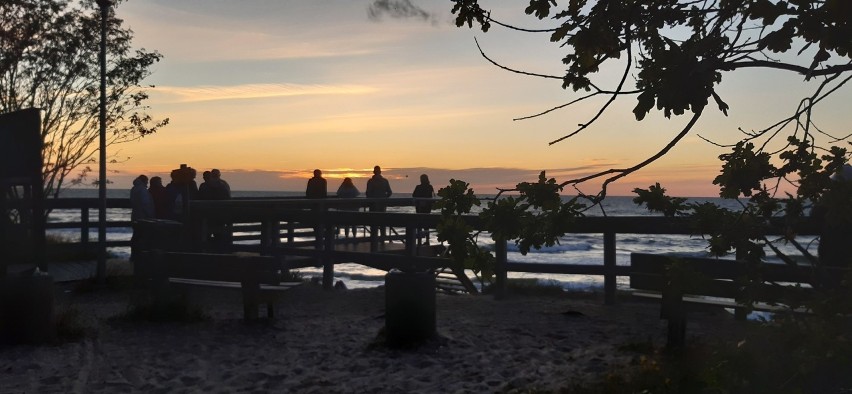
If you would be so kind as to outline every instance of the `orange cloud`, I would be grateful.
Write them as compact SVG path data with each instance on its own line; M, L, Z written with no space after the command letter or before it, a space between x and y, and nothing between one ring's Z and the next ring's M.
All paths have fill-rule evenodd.
M315 95L358 95L374 93L379 89L370 86L354 85L313 85L291 84L244 84L246 85L222 86L215 86L211 85L187 87L169 86L159 86L151 91L152 96L161 95L160 101L165 103L172 102L199 102L221 100L232 100L255 99Z

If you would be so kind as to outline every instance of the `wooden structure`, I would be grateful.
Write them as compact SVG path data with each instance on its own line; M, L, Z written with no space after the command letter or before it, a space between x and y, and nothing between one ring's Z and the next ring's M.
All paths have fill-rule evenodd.
M436 256L436 246L430 246L419 229L436 227L438 219L437 215L351 211L347 209L368 207L375 203L390 206L406 206L414 204L412 199L292 199L288 200L252 200L192 201L189 209L186 238L192 249L217 252L253 252L282 258L287 268L323 266L323 286L329 290L333 285L334 265L340 263L356 263L387 271L395 268L408 271L424 271L447 267L452 262ZM236 229L248 223L259 223L259 242L255 244L219 244L208 237L211 228L226 223ZM361 236L345 239L337 238L338 228L348 226L366 229ZM466 276L461 281L468 284L471 291L477 291ZM380 236L382 227L390 228L385 237ZM234 241L241 241L240 237L233 237Z
M448 260L425 253L415 236L415 242L405 244L407 229L419 226L434 230L439 220L439 215L387 212L359 212L334 210L338 205L368 207L374 200L366 199L342 200L338 199L312 200L285 198L269 199L234 199L226 201L194 201L190 208L196 241L211 251L217 251L217 246L204 239L202 229L214 220L231 221L233 232L244 234L234 237L233 249L282 256L292 267L326 265L319 260L329 263L353 262L381 269L415 266L428 267L446 265ZM605 302L610 305L616 301L616 277L630 275L630 267L616 265L616 249L618 236L625 234L662 234L697 235L687 218L644 217L577 217L569 232L573 234L599 234L603 240L603 251L600 260L587 264L569 264L508 261L506 250L509 240L495 241L495 251L497 263L497 296L504 292L507 272L516 272L595 275L604 277ZM51 209L67 209L80 211L81 222L48 223L47 228L80 229L82 242L62 247L85 248L92 245L84 235L96 225L88 220L88 211L97 207L97 199L69 198L47 201ZM344 225L359 226L358 248L339 239L326 238L330 243L318 242L314 233L316 227L334 233L335 228ZM801 235L818 235L816 223L804 221L796 226L795 231ZM380 242L370 230L382 225L395 229L385 242ZM380 200L392 207L413 206L414 198L392 198ZM108 199L110 209L129 209L128 199ZM107 226L113 228L130 228L130 221L110 221ZM769 234L783 234L786 230L785 224L779 221ZM482 228L477 216L464 217L475 228ZM129 246L129 241L107 241L108 247ZM318 205L325 207L324 211L313 210ZM320 219L324 222L322 226L315 226Z
M32 108L0 115L0 341L15 343L41 343L53 341L56 337L56 326L54 321L53 280L47 273L47 265L45 257L45 202L42 180L42 152L41 117L39 109ZM11 275L8 271L8 265L23 264L32 268Z
M35 264L43 271L47 270L44 254L45 234L45 217L44 196L42 182L42 153L41 118L39 109L32 108L0 115L0 216L0 273L0 279L6 275L6 265L15 262L23 262Z
M138 260L145 269L139 273L142 278L148 278L152 283L147 284L156 297L165 297L172 284L239 288L242 292L245 320L254 320L258 318L258 307L262 304L266 305L268 318L274 318L278 292L293 287L293 283L282 284L282 271L278 259L267 256L150 251L142 253Z
M789 310L786 306L778 305L777 302L786 302L792 306L801 303L811 292L813 285L817 285L822 274L809 265L797 267L781 264L761 264L759 270L753 269L744 261L636 253L632 253L630 267L630 287L642 291L633 294L661 299L661 318L668 321L667 346L676 348L684 346L686 331L687 315L690 303L737 309L737 319L744 319L747 304L753 300L752 308L756 310L774 311ZM838 268L823 268L832 271L832 275L845 275L845 270ZM748 295L744 290L748 281Z

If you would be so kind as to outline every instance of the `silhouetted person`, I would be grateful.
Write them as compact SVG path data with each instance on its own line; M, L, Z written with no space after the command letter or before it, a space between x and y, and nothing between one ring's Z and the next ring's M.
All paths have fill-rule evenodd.
M819 266L823 268L839 267L844 268L852 267L852 223L848 217L843 211L848 210L848 206L852 198L852 166L846 164L839 172L831 177L832 181L828 189L823 195L821 200L814 203L811 214L817 223L820 233L820 238L818 246L818 254ZM833 271L823 270L819 274L819 281L821 285L830 288L837 288L841 286L845 276Z
M163 186L161 177L156 176L151 178L150 179L150 185L148 189L153 201L154 207L154 216L159 219L167 219L169 216L169 205L167 192L165 187Z
M351 178L346 177L341 184L338 189L336 193L337 197L344 198L354 198L359 196L360 192L354 184Z
M188 202L197 198L198 188L195 182L196 170L181 163L181 168L171 171L171 181L166 187L172 219L182 219L188 205Z
M351 178L346 177L341 184L338 189L336 193L337 197L342 198L355 198L359 196L360 192L354 184ZM348 207L344 208L340 208L341 210L352 211L357 211L359 207ZM344 226L345 237L348 238L350 231L350 226ZM356 235L356 227L351 226L353 236Z
M322 172L318 168L313 171L314 176L308 180L306 191L306 198L327 198L327 182L322 176Z
M213 195L213 199L222 200L231 198L231 189L229 184L225 180L221 178L221 173L219 169L211 169L211 185L214 191Z
M420 176L420 184L416 186L412 194L413 197L418 198L427 198L431 199L435 196L434 189L430 182L428 177L425 173ZM414 203L416 213L430 213L432 209L433 201L425 201L419 200ZM418 240L422 239L421 237L425 234L427 245L429 241L429 228L419 228L418 235Z
M381 176L381 169L379 165L375 166L373 171L374 175L368 180L366 190L366 197L371 198L387 198L393 195L388 180ZM370 207L370 211L375 212L386 212L386 206L387 205L373 202ZM384 238L386 234L386 230L383 225L380 229L382 238Z
M387 198L392 195L392 191L388 181L383 177L381 175L381 170L380 166L375 166L373 172L375 175L368 180L366 190L366 197L371 198Z
M151 195L147 190L148 178L144 175L139 175L133 182L133 186L130 192L131 218L135 228L136 222L143 219L149 219L154 217L154 204ZM139 239L137 232L134 230L131 240L131 260L135 259L138 247Z
M849 218L841 211L848 210L848 204L852 204L852 166L845 164L838 173L832 176L832 182L829 188L823 196L823 200L814 205L812 214L820 224L820 240L818 248L819 260L822 266L831 267L852 267L852 225Z
M206 200L229 200L231 197L231 192L229 184L221 178L221 173L219 169L212 169L209 173L206 190ZM222 245L227 245L231 243L232 235L231 223L213 222L209 223L210 238L214 243ZM198 193L201 194L201 189Z
M210 171L203 171L202 176L203 182L199 185L198 190L198 200L208 200L212 199L210 187L211 173Z
M155 214L153 199L147 189L148 181L148 177L144 175L139 175L133 182L133 186L130 192L131 210L131 221L136 221L142 219L146 219L153 218Z
M428 177L425 173L420 176L420 184L416 186L412 194L413 197L418 198L433 198L435 195L433 186L431 185ZM415 201L415 209L417 213L430 213L432 208L433 202L431 201Z

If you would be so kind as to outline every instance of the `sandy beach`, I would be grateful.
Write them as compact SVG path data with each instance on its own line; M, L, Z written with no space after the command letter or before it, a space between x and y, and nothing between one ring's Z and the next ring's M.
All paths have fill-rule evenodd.
M394 350L376 344L377 335L384 325L384 288L326 291L308 282L282 294L276 320L250 324L243 323L239 291L193 288L191 297L201 304L209 319L194 323L163 323L130 321L111 318L127 310L127 292L101 291L83 294L70 293L72 284L57 285L57 310L70 307L79 311L87 333L85 339L55 346L7 346L0 351L0 393L183 392L415 393L568 392L579 384L590 385L608 374L636 364L641 354L627 349L638 344L664 345L665 331L657 303L622 295L617 305L605 306L598 295L514 295L498 302L490 296L437 295L438 339L416 349ZM722 310L693 313L689 328L690 340L706 340L731 333L743 327Z

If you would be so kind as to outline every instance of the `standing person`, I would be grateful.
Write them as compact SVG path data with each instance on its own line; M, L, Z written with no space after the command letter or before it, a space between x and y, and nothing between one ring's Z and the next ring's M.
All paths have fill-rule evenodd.
M133 182L133 186L130 192L131 212L131 221L137 221L141 219L146 219L153 218L155 214L154 207L154 203L151 195L147 188L148 184L148 177L144 175L139 175Z
M169 203L171 219L182 220L189 201L197 198L198 192L198 188L195 181L196 174L196 170L190 167L185 164L181 164L180 168L172 171L170 175L172 180L166 187Z
M210 172L210 199L219 200L227 200L231 198L231 189L229 185L225 180L221 179L221 173L219 169L212 169Z
M154 205L152 197L147 188L148 178L144 175L139 175L133 182L133 186L130 191L131 219L134 230L131 239L131 253L130 260L134 261L137 254L138 244L140 240L136 229L137 227L136 222L143 219L149 219L154 217Z
M161 177L156 176L151 178L150 179L150 185L148 190L152 198L154 206L154 216L158 219L166 219L169 215L169 205L167 192L165 187L163 186Z
M420 176L420 184L416 186L412 194L412 196L419 199L424 198L432 199L435 196L434 189L430 182L428 177L425 173ZM433 201L416 200L414 204L416 213L430 213L432 209ZM429 243L429 228L418 228L418 243L422 240L421 236L425 235L426 243Z
M351 178L346 177L341 184L338 189L336 193L337 197L344 198L354 198L359 196L360 192L354 184Z
M820 238L818 246L818 259L822 267L852 267L852 225L848 213L848 203L852 198L852 165L847 163L839 169L837 173L831 176L831 181L821 200L816 202L812 209L811 214L816 220L820 229ZM827 276L823 280L830 286L839 286L841 278Z
M314 176L308 180L306 191L306 198L327 198L327 181L322 177L322 173L320 169L315 169L313 173Z
M373 172L374 176L369 179L367 183L366 193L366 197L371 198L388 198L393 194L390 186L388 180L381 176L381 170L380 166L375 166Z
M212 199L211 196L211 189L210 191L211 183L211 171L203 171L202 176L203 182L199 185L198 190L198 200L208 200Z
M342 198L355 198L359 196L360 192L354 184L351 178L346 177L341 184L338 189L336 193L337 197ZM350 226L344 226L344 233L346 238L349 238ZM347 207L345 208L341 208L341 210L353 211L357 211L359 209L356 207ZM353 226L351 227L353 236L357 235L356 234L356 227Z
M174 220L178 220L178 205L182 205L177 202L182 201L182 194L179 179L179 170L175 169L170 172L170 182L165 186L167 199L167 219Z
M207 191L207 200L229 200L231 197L231 192L229 184L221 178L221 173L219 169L212 169L210 172ZM209 225L210 238L214 244L221 245L230 245L232 242L232 224L212 221Z
M387 198L393 195L388 180L381 176L381 166L375 166L373 171L374 175L368 180L366 190L366 197L371 198ZM370 207L370 211L375 212L386 212L386 205L379 203L372 203ZM384 238L386 234L386 230L384 226L380 226L381 237Z
M420 184L415 187L412 196L416 198L433 198L435 195L433 186L431 185L428 177L425 173L420 176ZM415 201L415 209L417 213L430 213L432 209L433 201Z

